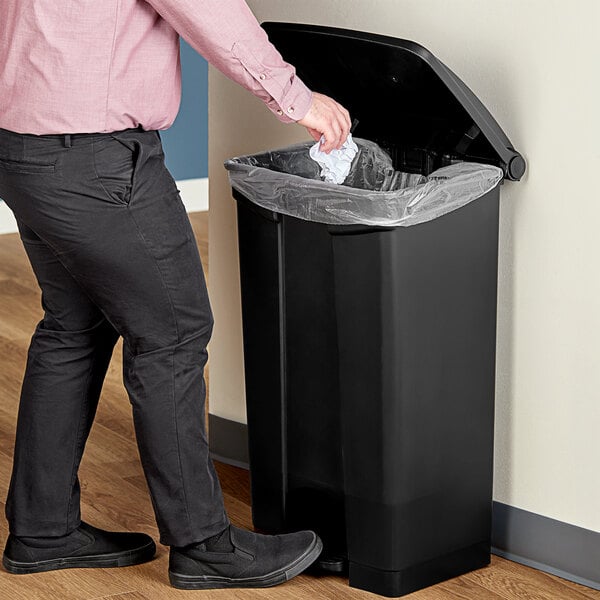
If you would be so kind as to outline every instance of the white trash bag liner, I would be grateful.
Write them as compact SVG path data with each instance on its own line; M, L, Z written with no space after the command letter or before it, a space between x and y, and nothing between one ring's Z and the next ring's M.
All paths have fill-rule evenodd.
M496 166L469 162L459 162L439 169L426 176L395 171L390 156L373 142L358 138L353 138L360 150L354 159L349 174L341 185L320 180L320 166L308 156L313 141L300 143L280 149L229 159L224 164L229 173L231 186L255 204L269 210L305 220L337 225L352 224L408 226L429 221L462 207L492 190L503 178L503 171Z

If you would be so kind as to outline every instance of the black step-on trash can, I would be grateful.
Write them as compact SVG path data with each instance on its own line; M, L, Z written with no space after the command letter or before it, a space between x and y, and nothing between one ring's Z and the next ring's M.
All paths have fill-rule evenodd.
M387 596L399 596L490 564L493 455L499 196L502 180L520 180L526 165L491 115L463 82L424 47L409 41L348 30L284 23L263 23L269 37L310 88L335 97L360 122L354 134L360 149L347 181L340 185L321 181L319 168L307 155L312 142L226 161L237 202L245 374L254 527L272 534L304 528L316 529L325 543L320 568L348 572L350 585Z

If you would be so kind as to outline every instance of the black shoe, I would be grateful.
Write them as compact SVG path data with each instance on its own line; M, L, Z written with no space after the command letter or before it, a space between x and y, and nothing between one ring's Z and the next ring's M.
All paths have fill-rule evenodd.
M170 547L169 576L171 586L182 589L202 589L252 587L268 587L280 584L301 573L317 559L322 549L322 541L313 531L302 531L295 533L271 536L259 534L232 526L225 530L216 544L206 543L195 544L181 548Z
M2 562L7 571L14 574L34 573L66 568L87 567L119 567L143 563L153 558L156 550L155 544L151 537L142 533L112 532L101 530L81 521L80 526L68 535L59 537L17 537L10 534L7 540Z

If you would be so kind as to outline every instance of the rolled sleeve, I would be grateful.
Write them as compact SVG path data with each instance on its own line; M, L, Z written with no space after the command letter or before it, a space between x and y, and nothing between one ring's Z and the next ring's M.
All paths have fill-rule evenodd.
M287 123L301 120L307 113L312 103L312 92L297 75L295 67L284 60L254 16L244 0L146 0L184 39L212 65L229 78L239 84L262 100L269 109L281 122Z

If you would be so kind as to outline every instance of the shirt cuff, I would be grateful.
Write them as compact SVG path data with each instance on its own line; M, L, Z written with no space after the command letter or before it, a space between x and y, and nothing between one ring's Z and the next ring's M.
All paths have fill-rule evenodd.
M284 61L279 54L271 44L258 44L253 40L237 41L233 46L232 51L233 56L239 61L263 93L257 95L262 98L266 105L281 122L288 123L303 119L310 109L312 102L312 92L297 75L295 67Z
M307 115L312 103L312 92L303 82L299 77L294 76L292 83L289 90L281 100L267 103L269 108L279 120L285 123L294 122L301 120Z

